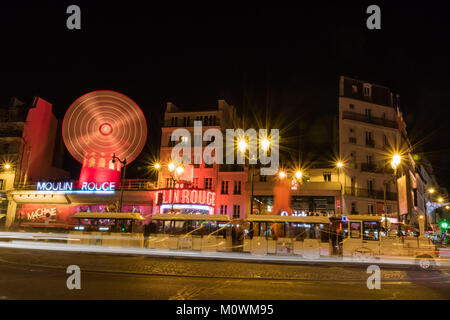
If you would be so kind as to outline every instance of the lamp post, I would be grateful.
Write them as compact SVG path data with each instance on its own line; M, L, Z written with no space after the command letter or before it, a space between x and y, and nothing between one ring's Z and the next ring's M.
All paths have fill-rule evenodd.
M397 211L398 227L398 231L397 233L400 238L401 234L400 215L399 196L399 194L397 180L397 169L401 162L402 158L398 153L397 153L392 156L392 158L391 165L394 170L394 182L395 188L397 191Z
M250 214L253 214L254 188L254 177L260 175L260 173L254 173L255 165L251 163L250 162L251 174L251 189L250 210ZM267 152L270 146L271 141L267 138L265 138L260 140L261 147L264 152ZM248 147L248 145L245 139L242 139L238 141L238 145L237 146L241 152L245 152ZM252 158L251 160L257 160L253 158Z
M121 176L121 191L119 203L119 212L122 212L123 196L125 178L127 161L124 159L122 160L115 156L115 154L113 154L112 158L112 162L115 163L117 159L123 166L123 168Z
M338 161L336 164L338 175L338 180L340 184L340 213L342 217L342 207L343 209L342 196L343 191L342 184L340 178L340 169L344 167L344 163L342 161ZM344 178L345 180L345 175Z

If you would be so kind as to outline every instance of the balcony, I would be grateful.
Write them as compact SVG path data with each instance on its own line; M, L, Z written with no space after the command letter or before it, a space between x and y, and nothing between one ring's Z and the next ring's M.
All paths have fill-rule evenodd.
M370 116L372 117L367 117L366 115L348 111L344 111L342 117L342 119L346 119L363 122L376 125L392 128L397 128L398 126L397 122L395 121L388 120L381 118Z
M384 200L384 190L372 190L360 188L345 187L344 190L344 195L349 195L357 197L369 198L374 199L380 200ZM386 200L395 201L397 198L397 193L393 192L386 192Z
M373 163L366 163L364 162L360 164L361 170L363 172L368 172L384 174L393 174L393 170L391 167L385 166L378 166Z

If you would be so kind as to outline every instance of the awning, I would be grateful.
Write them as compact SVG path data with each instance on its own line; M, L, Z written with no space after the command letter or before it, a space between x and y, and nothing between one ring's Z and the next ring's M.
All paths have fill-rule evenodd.
M250 215L246 220L250 222L284 222L307 223L311 223L330 224L330 219L325 216L291 216L269 215Z
M199 214L158 214L149 218L152 220L172 220L185 221L187 220L192 221L194 220L199 221L210 221L229 222L231 221L229 217L226 215L219 215Z
M95 212L76 212L72 217L72 218L79 219L121 219L140 220L144 220L144 219L139 213L121 212L101 212L103 213Z

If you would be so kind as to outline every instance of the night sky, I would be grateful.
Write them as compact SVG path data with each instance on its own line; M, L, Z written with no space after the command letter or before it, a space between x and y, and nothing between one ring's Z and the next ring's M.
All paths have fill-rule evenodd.
M319 1L317 6L300 4L293 6L272 1L272 5L256 2L247 3L223 1L146 3L127 1L113 4L109 1L65 1L24 3L16 1L1 4L0 35L1 42L0 103L5 103L14 95L29 102L35 94L54 104L55 115L61 120L71 103L82 94L99 89L117 90L135 100L149 119L149 138L142 154L130 167L128 177L144 177L146 162L159 148L159 124L167 101L171 101L183 109L196 110L217 105L217 99L224 99L237 107L241 114L248 115L250 120L268 118L271 123L283 128L287 151L292 150L290 158L312 161L320 154L331 159L333 155L332 122L338 111L338 83L340 74L388 86L401 96L401 104L411 141L433 164L438 181L443 186L450 187L450 132L448 103L450 99L449 63L449 29L448 13L443 6L422 2L415 4L409 1L353 3ZM66 7L74 3L81 7L82 30L67 30L66 25ZM366 7L371 4L379 4L382 17L381 30L367 30L366 25ZM76 177L81 166L67 154L64 167Z

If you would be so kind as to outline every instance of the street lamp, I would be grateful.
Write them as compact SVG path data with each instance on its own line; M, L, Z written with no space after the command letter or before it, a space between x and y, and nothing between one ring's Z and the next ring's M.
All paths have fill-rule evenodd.
M8 170L12 167L11 166L9 163L5 163L7 164L4 164L4 168L7 170Z
M158 170L162 167L161 166L160 163L155 163L154 166L155 169Z
M250 163L251 171L251 199L250 214L253 214L253 210L254 192L254 177L260 174L258 173L255 174L254 170L255 168L254 164ZM260 140L260 143L262 148L265 152L269 149L270 145L270 140L267 138L263 138L265 139ZM241 152L245 152L245 151L248 147L248 145L245 139L241 139L238 143L238 147ZM253 160L257 160L255 159L250 159Z
M433 194L435 191L435 189L433 188L429 188L428 191L428 193Z
M439 197L438 200L439 203L441 203L445 200L441 197Z
M238 141L238 147L241 152L243 152L247 149L248 145L245 139L242 139Z
M278 175L280 179L285 179L287 175L286 172L282 171L280 171Z
M395 153L392 157L391 165L394 170L394 182L395 188L397 191L397 209L398 229L398 236L401 236L400 214L399 197L399 195L397 183L397 169L400 164L401 164L402 158L398 153Z
M295 176L297 180L300 180L302 176L302 171L298 170L295 172Z
M175 170L175 164L172 162L171 161L168 165L168 169L171 173L172 172Z
M343 206L342 199L342 184L340 178L340 171L344 166L344 165L343 161L340 160L336 162L336 166L338 174L338 180L340 184L340 212L342 216L342 210Z
M126 167L127 163L126 159L121 160L113 154L112 159L112 163L115 163L116 160L120 162L121 163L123 167L122 169L121 186L121 191L119 203L119 212L122 212L123 196L124 186L124 182L126 170Z
M180 176L183 174L184 170L185 169L181 166L177 166L179 167L176 167L176 173L179 177Z

